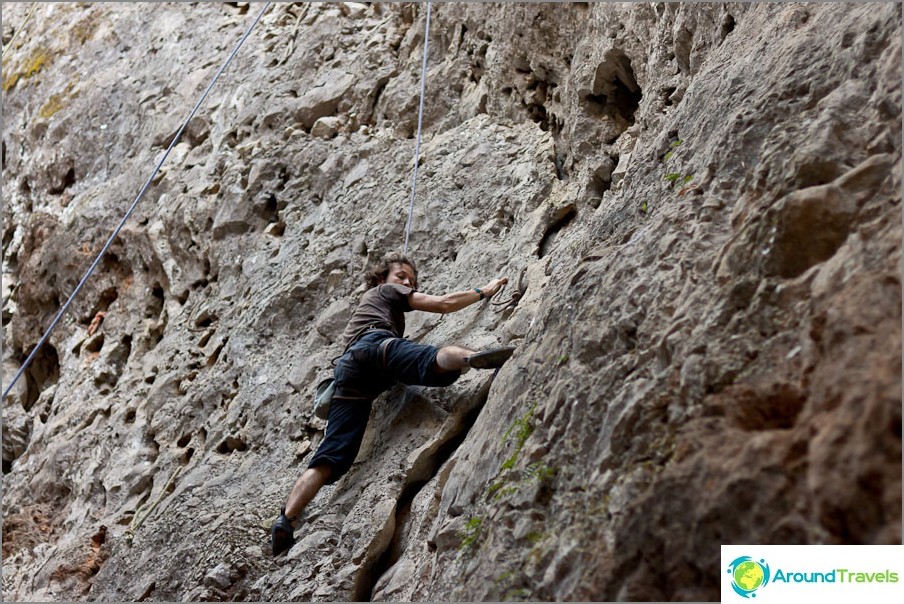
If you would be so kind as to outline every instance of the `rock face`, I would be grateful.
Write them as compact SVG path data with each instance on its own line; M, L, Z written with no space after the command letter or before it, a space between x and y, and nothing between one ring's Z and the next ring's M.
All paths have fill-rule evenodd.
M3 401L3 598L14 600L713 600L719 598L719 545L728 543L881 544L901 542L901 7L897 4L440 4L432 7L422 147L408 250L419 262L423 292L461 291L505 274L512 283L497 299L445 316L411 313L406 334L415 341L484 347L513 342L518 351L498 373L471 371L446 390L398 386L377 401L359 458L349 473L314 499L287 557L270 557L268 528L323 435L325 423L312 415L312 391L341 350L339 336L363 289L360 277L368 263L403 246L410 195L426 16L424 4L294 3L271 6L183 133L139 204L29 369ZM101 250L215 73L263 5L250 3L150 4L65 3L40 5L10 47L3 65L3 371L5 387ZM31 3L3 3L3 45L25 21Z

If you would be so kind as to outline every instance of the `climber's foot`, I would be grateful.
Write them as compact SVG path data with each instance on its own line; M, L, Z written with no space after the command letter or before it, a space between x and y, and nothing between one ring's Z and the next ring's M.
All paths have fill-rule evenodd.
M467 360L469 366L476 369L493 369L501 367L512 355L516 348L510 346L487 350L473 354Z

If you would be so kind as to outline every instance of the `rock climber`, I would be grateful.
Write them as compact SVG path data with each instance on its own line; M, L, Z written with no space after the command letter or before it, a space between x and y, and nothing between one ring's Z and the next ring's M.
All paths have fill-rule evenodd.
M330 407L325 436L306 469L296 481L280 514L271 529L272 553L277 556L294 545L294 529L305 507L325 484L332 484L349 470L359 450L375 398L398 382L411 385L442 387L452 385L468 368L494 369L499 367L513 355L514 347L504 347L478 352L460 346L448 345L441 348L404 339L405 320L404 313L415 310L437 313L455 312L497 293L509 280L505 277L494 279L482 287L459 291L440 296L428 295L417 291L417 270L414 262L399 253L389 255L365 274L367 288L344 331L345 352L338 360L334 372L336 387Z

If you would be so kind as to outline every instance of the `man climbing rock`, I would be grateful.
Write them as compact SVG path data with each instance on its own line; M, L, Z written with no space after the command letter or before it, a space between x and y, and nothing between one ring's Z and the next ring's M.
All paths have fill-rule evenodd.
M404 339L405 313L414 310L438 313L454 312L496 294L509 280L505 277L494 279L482 287L436 296L417 292L417 273L414 262L399 254L391 254L366 274L368 289L363 295L344 332L345 352L338 360L334 373L336 388L330 408L325 436L308 467L297 480L281 513L271 529L272 552L275 556L294 545L294 525L305 507L325 484L332 484L348 471L360 448L374 399L397 383L441 387L452 385L467 368L485 369L499 368L512 354L515 348L506 347L477 352L464 347L451 345L440 348Z

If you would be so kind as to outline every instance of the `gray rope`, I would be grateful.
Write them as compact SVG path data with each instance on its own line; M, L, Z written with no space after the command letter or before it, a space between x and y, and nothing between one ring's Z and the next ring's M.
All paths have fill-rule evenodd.
M15 40L24 28L29 19L32 15L38 4L38 2L33 2L31 8L26 16L24 20L5 47L2 51L2 55L0 58L4 58Z
M34 359L37 353L45 343L65 312L100 262L135 209L171 151L180 139L189 122L193 117L223 72L230 63L263 15L271 3L267 2L214 77L211 82L186 119L151 175L147 180L129 209L94 261L64 305L60 310L39 342L34 348L16 374L12 381L3 392L2 398L6 398L12 388Z
M419 150L421 138L423 112L425 91L426 72L428 53L430 22L430 12L431 4L428 0L427 5L427 12L421 78L421 86L418 119L418 123L415 154L411 197L406 228L403 254L407 255L410 231L416 188L416 183L419 159Z

